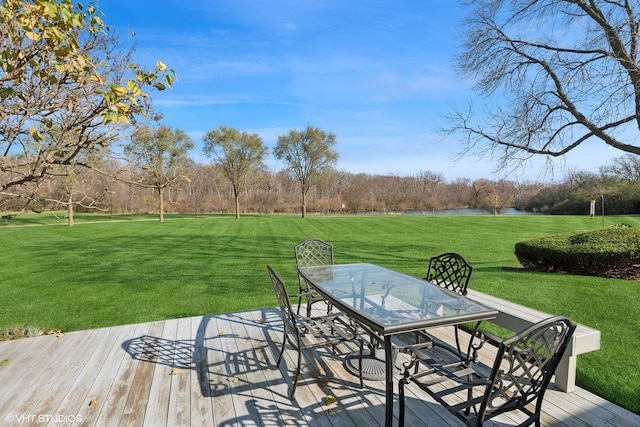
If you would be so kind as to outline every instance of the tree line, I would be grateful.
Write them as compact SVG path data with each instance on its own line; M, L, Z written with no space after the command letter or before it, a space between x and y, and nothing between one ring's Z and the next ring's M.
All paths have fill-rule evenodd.
M640 213L640 161L630 155L615 160L613 164L601 167L599 173L571 172L559 183L522 182L505 179L500 180L459 178L448 182L441 173L425 171L410 176L352 173L331 168L324 169L315 177L306 194L305 211L312 214L384 214L414 211L431 214L441 210L467 208L478 209L491 214L499 214L509 207L537 213L565 214L588 214L590 200L595 200L599 207L604 197L608 214ZM38 189L43 197L25 207L20 198L5 197L0 200L0 210L7 212L59 210L71 202L75 212L99 212L113 215L143 213L191 213L195 215L209 213L262 214L298 214L302 212L301 183L289 170L273 171L263 166L248 168L242 179L234 182L227 165L217 160L207 164L196 162L189 158L185 149L181 161L166 169L164 175L142 161L128 163L107 157L96 159L92 169L82 168L62 177L45 180ZM163 129L164 133L185 137L180 132ZM164 206L160 209L158 195L163 194ZM147 142L149 137L146 129L142 134Z

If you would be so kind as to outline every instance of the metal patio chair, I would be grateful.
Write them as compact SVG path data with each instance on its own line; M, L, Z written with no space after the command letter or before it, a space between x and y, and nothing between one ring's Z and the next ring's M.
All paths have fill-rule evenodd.
M467 290L473 268L461 255L453 252L448 252L430 258L427 273L423 280L444 288L463 296L467 295ZM459 338L459 326L455 324L454 328L456 347L459 356L463 358ZM430 307L422 303L421 308L426 314ZM429 336L423 334L422 337Z
M464 296L467 294L467 290L473 268L461 255L451 252L447 252L430 258L426 276L422 279L428 282ZM455 349L447 344L435 340L425 331L420 331L410 334L402 334L394 341L398 352L406 352L406 347L405 343L425 343L437 344L453 352L457 352L459 358L461 359L465 357L462 352L459 336L459 326L455 325L454 333L456 346ZM428 298L425 294L418 308L424 316L429 315L430 311L438 309L438 301Z
M404 424L405 407L404 388L409 382L417 385L469 426L481 426L484 421L506 412L519 411L525 415L527 419L519 426L540 425L540 413L545 392L576 327L575 323L563 316L556 316L542 321L504 341L476 328L473 332L466 360L445 364L440 357L434 356L433 349L418 345L410 347L411 359L405 363L403 377L399 383L400 412L399 416L400 426ZM476 364L477 353L488 340L500 343L492 367Z
M306 350L324 346L331 346L334 353L338 344L345 342L356 342L359 347L359 357L361 362L364 342L358 338L357 329L352 326L348 318L343 317L343 313L336 313L315 317L302 316L293 310L285 284L273 269L267 264L268 270L278 302L284 327L284 336L277 362L278 367L282 359L287 343L297 351L297 363L289 397L293 400L301 368L302 354ZM362 371L360 367L359 378L361 387L363 387Z
M334 258L333 245L319 239L308 239L294 247L296 267L302 267L328 265L334 264ZM297 311L298 315L304 298L307 304L307 317L311 316L312 304L323 301L327 304L327 314L331 311L331 304L311 288L307 282L298 273L299 289L299 293Z
M463 295L467 295L467 289L473 268L461 255L452 252L448 252L430 258L429 265L424 280L445 288L453 292Z

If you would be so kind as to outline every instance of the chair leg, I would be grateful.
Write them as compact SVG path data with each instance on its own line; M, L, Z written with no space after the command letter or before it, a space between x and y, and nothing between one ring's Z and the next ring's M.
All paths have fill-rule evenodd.
M462 361L463 357L460 342L459 334L459 330L458 325L454 325L454 331L455 337L456 347L458 354L458 356Z
M295 372L292 387L290 394L290 399L293 400L299 376L301 369L301 360L302 356L301 351L302 350L298 349L298 355L296 371Z
M467 392L467 401L470 402L473 400L473 387L469 387L468 391ZM470 405L468 406L467 406L464 412L465 415L469 415L471 411L471 410L473 406L474 412L478 413L475 405ZM469 381L471 381L471 377L469 375Z
M405 410L404 389L405 384L405 380L401 379L399 382L399 426L402 427L404 426Z
M362 365L363 363L363 348L364 344L362 340L360 341L359 352L359 374L360 388L364 388L363 377Z
M299 288L299 293L297 309L297 313L299 316L300 312L301 306L303 296L302 298L302 296L305 291L300 287Z
M535 408L535 414L534 412L535 426L537 427L541 427L540 415L542 410L542 406L544 398L544 392L542 395L538 396Z
M307 311L307 317L311 317L312 305L312 304L309 300L309 298L307 298L307 307L306 305Z
M279 366L282 359L286 344L287 340L287 335L286 330L283 339L283 341L279 354L276 365Z

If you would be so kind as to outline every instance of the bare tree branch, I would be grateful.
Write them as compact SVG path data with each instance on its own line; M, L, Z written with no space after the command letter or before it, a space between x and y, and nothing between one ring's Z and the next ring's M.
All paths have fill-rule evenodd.
M527 157L520 154L560 157L589 140L596 139L623 152L640 154L639 134L640 124L640 67L637 62L640 8L638 1L570 0L482 0L465 3L472 11L464 23L464 49L456 58L457 71L464 77L473 81L478 96L463 115L456 106L446 118L448 124L443 129L445 135L463 135L465 143L464 153L495 154L500 152L501 167L509 167Z

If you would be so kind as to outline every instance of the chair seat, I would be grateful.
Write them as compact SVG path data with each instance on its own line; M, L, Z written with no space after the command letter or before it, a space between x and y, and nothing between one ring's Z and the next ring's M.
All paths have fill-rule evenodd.
M301 332L300 337L305 348L310 348L320 345L337 344L343 341L353 340L357 338L357 328L350 324L343 318L344 314L339 312L321 316L308 318L300 316L301 322Z

